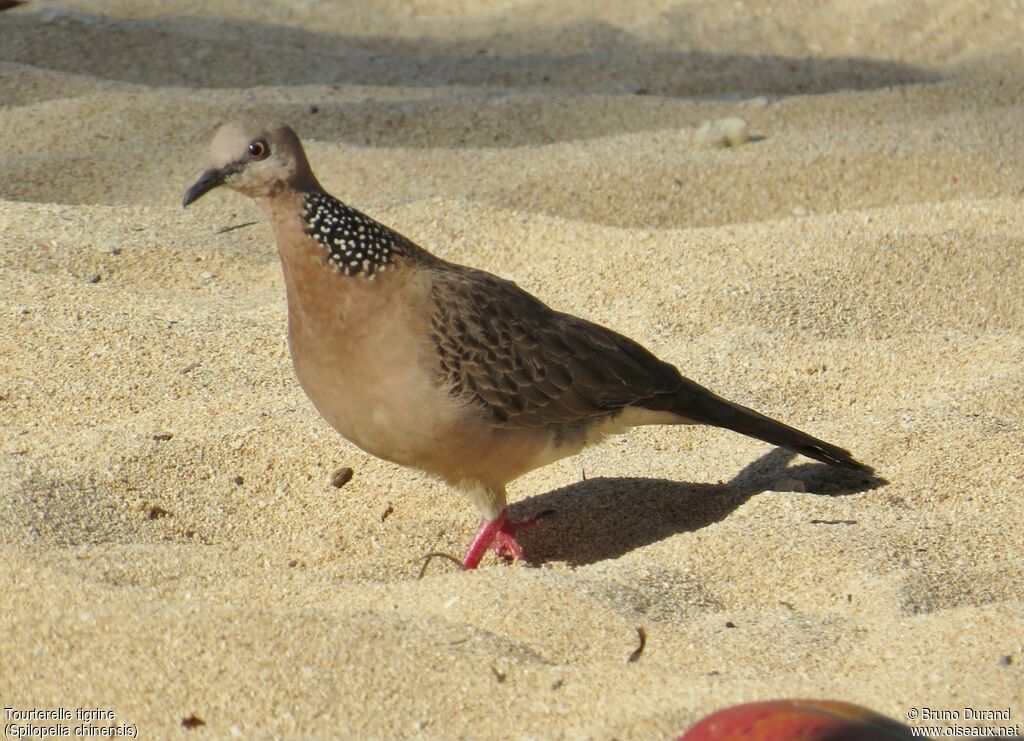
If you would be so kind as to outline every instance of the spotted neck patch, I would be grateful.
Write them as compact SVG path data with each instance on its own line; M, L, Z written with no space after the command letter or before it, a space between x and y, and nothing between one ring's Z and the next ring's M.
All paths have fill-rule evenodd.
M308 194L303 203L302 216L306 233L328 250L328 261L345 275L371 278L394 263L394 255L402 252L401 238L396 233L326 193L314 192Z

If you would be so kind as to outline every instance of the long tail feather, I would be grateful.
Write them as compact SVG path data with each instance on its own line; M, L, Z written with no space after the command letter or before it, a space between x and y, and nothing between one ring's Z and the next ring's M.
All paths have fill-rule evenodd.
M787 448L810 458L832 465L871 472L872 468L856 460L849 451L814 437L753 410L725 399L691 381L684 379L684 386L663 406L668 410L694 421L735 431L771 444Z

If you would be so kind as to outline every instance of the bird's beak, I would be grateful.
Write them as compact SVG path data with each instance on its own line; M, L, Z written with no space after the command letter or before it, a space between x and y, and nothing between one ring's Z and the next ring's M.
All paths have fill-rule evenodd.
M204 172L190 188L185 193L182 206L186 207L214 188L223 184L230 173L227 168L221 169L212 168Z

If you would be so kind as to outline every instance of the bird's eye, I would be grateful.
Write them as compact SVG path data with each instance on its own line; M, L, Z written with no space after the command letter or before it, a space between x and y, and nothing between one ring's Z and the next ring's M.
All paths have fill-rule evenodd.
M269 147L266 141L262 139L258 139L251 142L248 146L248 155L251 160L263 160L269 155L270 151Z

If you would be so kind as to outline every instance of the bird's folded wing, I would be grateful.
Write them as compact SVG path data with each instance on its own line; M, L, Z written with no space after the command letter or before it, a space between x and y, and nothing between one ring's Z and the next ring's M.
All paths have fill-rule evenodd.
M682 381L678 371L631 340L599 325L553 310L514 284L485 272L463 268L453 271L449 268L434 275L432 329L439 360L438 377L453 394L485 409L499 426L524 427L570 425L615 412L632 405L642 405L675 392Z

